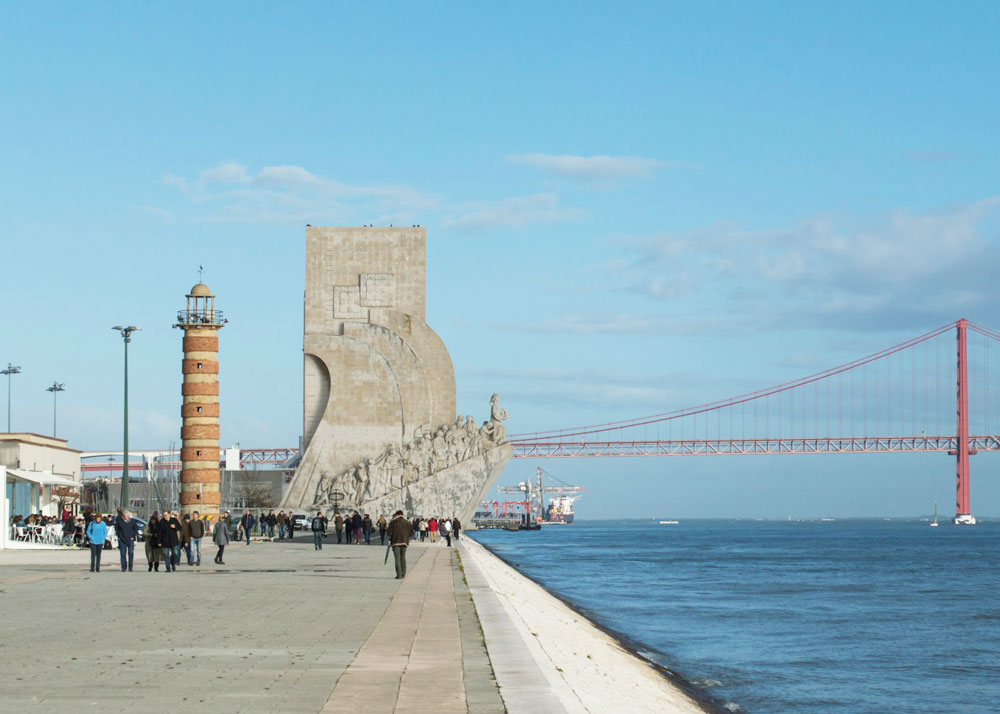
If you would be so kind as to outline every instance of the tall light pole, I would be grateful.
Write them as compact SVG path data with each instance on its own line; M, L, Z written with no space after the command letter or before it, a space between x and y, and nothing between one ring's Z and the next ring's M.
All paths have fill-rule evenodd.
M123 468L121 495L121 509L128 509L129 505L129 465L128 442L128 345L131 340L131 334L141 328L134 326L114 326L112 329L120 332L124 343L124 412L123 421L124 425Z
M65 391L65 384L54 381L52 385L45 390L53 393L53 437L56 437L57 433L56 427L57 423L56 418L56 401L57 393L61 391Z
M11 375L20 373L22 367L13 365L12 363L8 363L7 369L0 370L0 374L8 376L8 425L7 433L11 433L11 383L10 379Z

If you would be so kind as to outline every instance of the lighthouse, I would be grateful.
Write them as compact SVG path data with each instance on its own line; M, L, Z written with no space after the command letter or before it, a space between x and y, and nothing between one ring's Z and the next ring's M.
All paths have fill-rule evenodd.
M197 511L202 515L217 515L220 507L219 391L218 332L226 323L221 311L215 308L215 297L203 282L192 287L187 297L186 308L178 312L176 327L183 331L182 389L181 466L181 489L180 500L182 514Z

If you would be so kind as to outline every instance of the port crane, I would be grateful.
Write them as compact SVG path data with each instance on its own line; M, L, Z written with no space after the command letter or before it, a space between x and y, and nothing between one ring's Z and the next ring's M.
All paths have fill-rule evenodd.
M505 494L524 494L524 499L529 505L529 519L534 523L557 522L547 520L547 514L545 506L545 493L558 494L564 497L569 497L568 494L580 494L587 490L583 487L570 485L538 466L536 481L526 480L519 483L515 486L497 486L497 492ZM544 476L558 482L559 486L544 486L543 481ZM575 496L573 500L581 496Z

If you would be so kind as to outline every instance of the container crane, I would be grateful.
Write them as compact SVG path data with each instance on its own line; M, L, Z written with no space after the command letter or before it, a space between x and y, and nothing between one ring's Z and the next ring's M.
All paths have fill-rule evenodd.
M538 466L537 471L537 478L535 483L529 480L522 481L515 486L500 486L496 488L499 493L510 494L522 493L530 508L529 516L535 523L548 524L566 524L572 522L572 503L582 496L573 496L569 494L580 494L587 490L583 487L570 485ZM546 510L545 501L545 493L560 494L551 500L550 509L557 504L561 512L551 514ZM561 484L557 486L543 486L543 480L545 476ZM568 519L563 514L562 509L569 507Z

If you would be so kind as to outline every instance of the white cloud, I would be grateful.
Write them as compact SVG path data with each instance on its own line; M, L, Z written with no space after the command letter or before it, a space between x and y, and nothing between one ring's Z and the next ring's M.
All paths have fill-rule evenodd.
M291 165L268 166L253 174L243 165L234 161L226 161L199 173L194 180L169 174L163 177L162 182L177 189L201 207L200 220L245 222L276 221L317 221L415 223L426 212L437 208L437 200L422 192L406 186L386 185L352 185L317 175L302 167Z
M620 240L625 256L604 266L617 288L658 300L713 301L724 306L725 316L745 319L749 324L810 323L812 327L864 327L886 319L902 323L944 322L961 316L955 312L980 308L1000 297L994 276L1000 265L995 246L1000 197L992 197L946 211L923 213L898 210L869 225L858 226L832 216L819 216L790 227L766 230L748 230L731 223L696 230Z
M557 194L541 193L527 196L514 197L492 202L474 202L456 206L444 220L444 227L460 230L478 230L496 228L519 228L530 224L549 223L577 220L585 214L583 210L560 207Z
M226 161L198 173L194 179L168 174L161 179L162 183L178 190L199 208L195 220L237 222L293 221L304 223L335 223L426 224L436 220L448 228L471 231L495 228L515 229L535 224L576 220L585 214L583 210L560 206L559 196L553 193L540 193L491 201L477 201L450 205L418 189L395 185L352 185L318 175L302 167L291 165L267 166L254 173L238 162ZM149 212L161 212L165 216L173 214L162 209L148 208Z
M656 171L669 165L679 167L683 164L669 164L649 158L630 156L612 156L598 155L594 156L554 155L539 153L528 153L506 157L508 162L537 169L544 172L575 179L604 181L634 178L645 178L653 175Z

